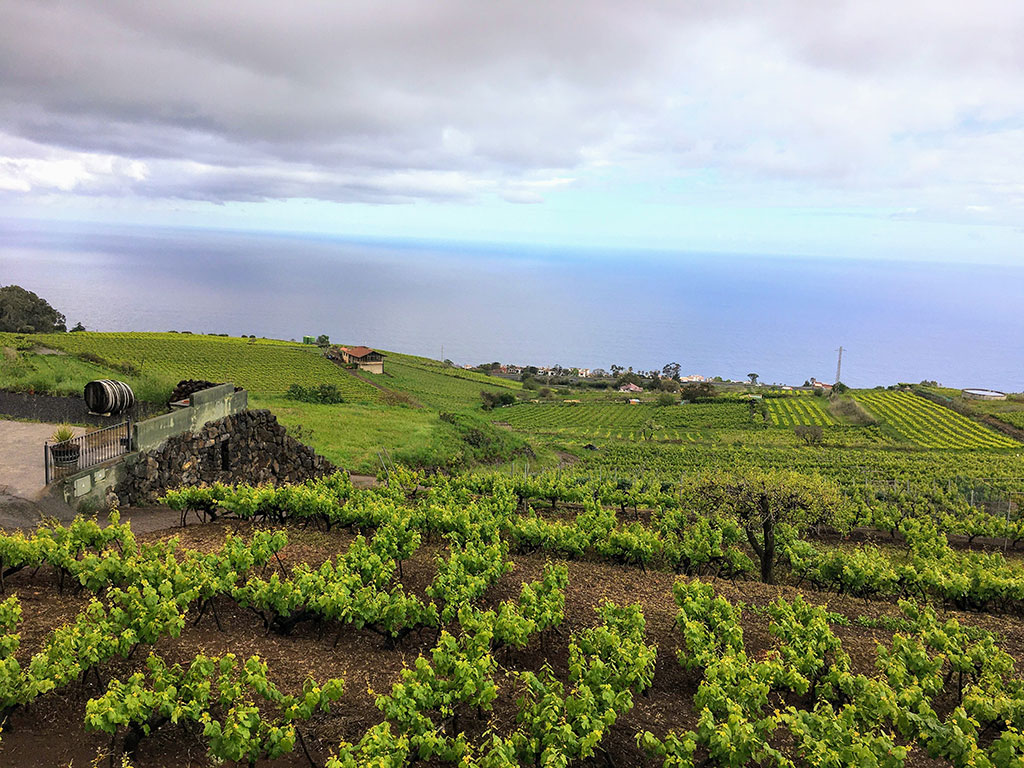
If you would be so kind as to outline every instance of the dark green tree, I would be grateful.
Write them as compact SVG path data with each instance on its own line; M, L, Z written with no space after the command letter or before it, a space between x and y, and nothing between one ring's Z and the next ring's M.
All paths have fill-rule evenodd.
M715 393L714 387L709 382L690 382L683 386L680 391L682 399L693 402L700 398L714 397Z
M67 331L65 316L57 311L46 301L34 293L16 285L0 286L0 331L23 333L50 333Z

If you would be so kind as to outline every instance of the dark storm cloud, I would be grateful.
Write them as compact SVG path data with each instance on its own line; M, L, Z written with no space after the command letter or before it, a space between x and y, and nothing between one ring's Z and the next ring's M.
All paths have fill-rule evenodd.
M0 13L0 189L22 193L58 189L96 195L119 194L226 201L297 197L381 202L424 198L457 199L492 193L531 202L545 185L609 163L652 174L710 167L729 175L811 180L830 186L931 184L930 161L978 166L972 144L925 146L915 136L958 132L966 114L1010 124L1021 119L1022 12L1010 3L957 4L848 2L750 4L735 2L354 2L140 3L133 0L84 0L74 3L6 0ZM1002 180L1003 165L987 163Z

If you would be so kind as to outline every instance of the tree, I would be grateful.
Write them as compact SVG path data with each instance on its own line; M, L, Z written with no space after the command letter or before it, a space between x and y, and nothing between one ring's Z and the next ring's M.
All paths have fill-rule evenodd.
M681 365L677 362L672 362L663 366L662 373L666 378L670 378L678 381L680 377Z
M823 429L821 425L798 425L794 427L794 433L808 445L817 445L821 443L823 438Z
M329 335L325 334L322 334L317 337L316 342L318 346L322 347L326 347L330 345Z
M657 402L657 406L671 406L676 403L676 399L674 395L669 392L662 392L658 395Z
M67 331L65 316L57 311L47 302L34 293L16 285L0 286L0 331L22 333L50 333Z
M480 393L482 401L482 409L489 411L496 407L514 404L515 400L515 396L509 392L505 392L501 393L483 390Z
M642 387L644 383L642 379L635 373L630 370L630 371L621 374L615 381L615 385L617 388L625 385L631 383Z
M687 498L695 509L729 515L742 526L749 544L760 562L761 578L764 583L774 583L774 571L780 534L787 538L798 535L808 527L830 522L841 505L841 495L835 484L821 478L784 470L753 470L740 472L705 474L695 479L685 490Z
M618 377L624 369L622 366L615 364L610 365L610 370L613 377Z
M700 398L706 398L713 397L715 393L713 386L707 382L691 382L686 384L681 388L680 392L682 399L692 402Z
M81 322L77 322L75 326L70 329L70 332L82 332L86 330L85 326Z
M840 381L835 383L832 390L832 394L836 395L843 394L849 391L849 387Z
M655 433L664 427L652 418L648 418L644 423L640 431L641 436L645 441L649 441L653 439Z
M756 385L759 374L755 372L747 373L747 377L749 378L752 385Z

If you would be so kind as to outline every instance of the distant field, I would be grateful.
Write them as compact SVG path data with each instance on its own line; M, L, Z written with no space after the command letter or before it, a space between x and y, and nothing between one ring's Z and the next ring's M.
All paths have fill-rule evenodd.
M742 403L703 403L669 406L617 403L523 403L493 411L492 419L509 423L514 429L528 432L554 434L565 434L597 439L641 440L641 431L648 425L654 425L653 439L692 442L707 439L709 431L748 428L751 424L748 406Z
M268 395L283 394L293 382L305 386L327 383L338 386L346 400L371 403L381 401L380 392L324 358L318 348L280 341L166 333L69 333L31 336L37 343L74 354L92 353L114 367L126 365L133 366L143 373L170 379L200 379L232 382L253 392Z
M1005 448L1019 447L1020 444L981 425L957 413L911 393L884 391L865 391L855 393L855 398L874 414L887 427L909 443L927 448L972 449Z
M481 376L482 381L464 376L465 371L454 373L456 369L410 364L405 357L388 355L385 364L385 374L379 379L382 385L409 395L423 405L443 410L479 407L481 401L480 392L484 389L509 389L500 385L509 383L499 380L499 385L489 378Z
M584 474L596 471L624 477L642 476L677 482L680 476L711 469L736 470L754 467L765 469L782 469L823 476L834 480L852 494L858 487L891 485L895 481L904 487L916 488L937 483L944 486L957 478L988 478L992 483L1005 482L1012 487L1020 488L1020 478L1024 476L1024 453L1013 452L932 450L920 451L893 450L885 446L852 448L840 445L806 446L719 442L696 445L670 445L654 442L618 442L601 443L598 451L581 453L581 460L572 466L572 471ZM780 430L767 430L767 434L786 434Z
M522 382L489 376L475 371L445 365L441 362L421 357L391 352L387 352L385 370L389 369L387 362L398 363L408 368L416 368L425 372L438 374L449 378L515 390L523 390Z
M766 399L769 420L773 425L788 427L803 425L813 425L828 426L836 424L836 420L827 412L827 401L824 397L802 396L792 396L780 398L770 398Z

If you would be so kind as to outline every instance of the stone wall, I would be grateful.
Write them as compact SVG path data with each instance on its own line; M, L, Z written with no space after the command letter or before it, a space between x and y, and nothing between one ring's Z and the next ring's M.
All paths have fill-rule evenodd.
M269 410L246 410L206 424L195 431L171 437L155 449L137 454L126 461L126 473L114 489L121 504L136 506L154 503L164 491L186 485L219 482L231 484L272 482L276 484L299 482L333 472L336 467L311 449L289 436Z

